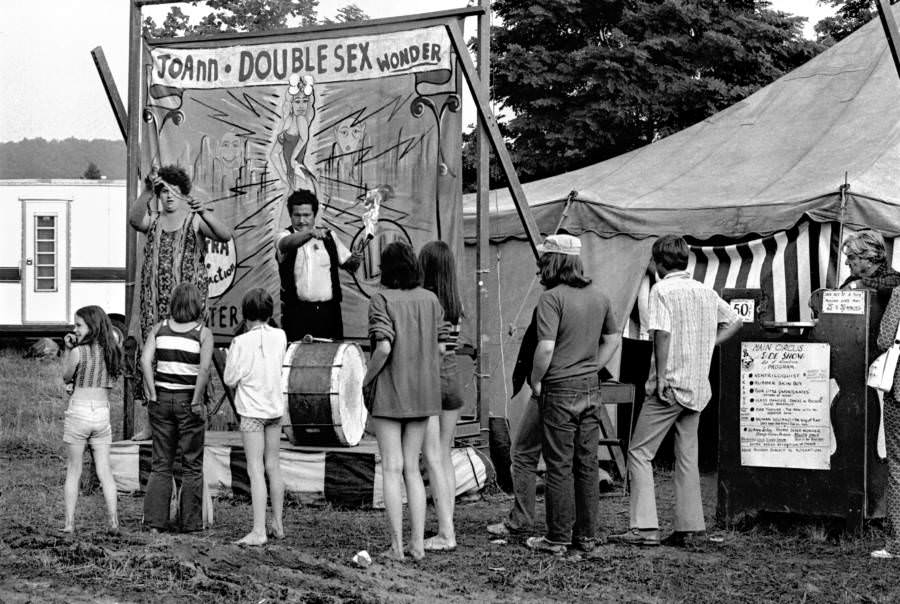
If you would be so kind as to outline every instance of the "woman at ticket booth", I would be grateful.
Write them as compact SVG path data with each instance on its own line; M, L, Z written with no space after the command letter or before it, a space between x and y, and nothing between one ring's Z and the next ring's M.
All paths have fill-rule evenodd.
M866 229L850 235L845 241L842 247L851 275L841 284L840 289L867 289L876 291L882 302L881 307L889 300L892 289L900 285L900 273L892 269L889 265L884 240L880 234L870 229Z
M885 308L890 298L893 288L900 286L900 273L890 268L883 236L869 228L852 234L846 238L841 249L846 259L850 274L839 287L843 290L867 290L875 292L871 297L872 326L878 322L881 310ZM809 305L816 315L821 312L823 288L810 293Z

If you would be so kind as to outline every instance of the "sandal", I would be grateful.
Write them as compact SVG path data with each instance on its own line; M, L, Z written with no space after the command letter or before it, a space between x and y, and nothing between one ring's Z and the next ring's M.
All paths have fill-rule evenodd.
M531 550L559 555L564 555L567 550L567 546L563 544L558 544L550 542L544 537L533 536L526 539L526 546Z

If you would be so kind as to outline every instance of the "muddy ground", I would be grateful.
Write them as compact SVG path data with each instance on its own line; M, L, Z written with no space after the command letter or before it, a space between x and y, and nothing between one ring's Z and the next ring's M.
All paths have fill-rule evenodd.
M900 562L871 560L867 553L880 544L880 529L870 526L862 536L842 536L838 527L823 522L762 518L737 529L714 528L710 531L724 540L687 550L664 547L642 549L619 545L605 545L592 555L556 557L529 552L517 538L506 544L492 543L483 526L502 517L510 498L496 491L457 506L457 524L460 547L453 553L431 554L421 563L376 562L363 570L350 563L357 550L380 551L387 545L382 511L348 511L291 504L286 511L287 539L255 550L230 544L250 526L249 503L218 499L215 527L200 535L152 535L140 529L141 497L120 495L120 516L125 530L119 538L104 535L101 494L81 497L78 513L79 532L73 537L61 537L64 460L55 452L23 449L0 451L0 602L39 602L397 602L546 601L655 602L900 602ZM602 499L602 518L611 531L627 526L627 499L613 497ZM671 483L665 476L659 486L663 523L671 518ZM715 476L703 476L708 518L713 528Z

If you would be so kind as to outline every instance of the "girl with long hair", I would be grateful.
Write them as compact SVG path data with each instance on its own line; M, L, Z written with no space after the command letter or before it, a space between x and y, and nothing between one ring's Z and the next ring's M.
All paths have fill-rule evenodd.
M123 354L117 333L105 312L99 306L86 306L75 312L74 331L64 337L64 382L72 384L73 389L65 415L63 440L67 445L67 472L64 490L65 520L63 532L72 533L75 529L75 511L82 468L83 453L87 444L91 445L96 469L106 504L109 533L119 533L116 487L110 465L109 451L112 440L109 404L109 392L122 372Z
M423 287L436 295L443 311L443 322L438 340L444 345L440 368L441 398L441 413L439 418L431 418L425 439L424 454L434 495L435 508L438 516L438 534L425 541L425 551L452 551L457 547L453 519L455 499L455 473L451 457L451 451L455 429L460 416L463 403L459 385L456 355L460 329L460 322L463 312L457 286L455 260L449 246L444 241L433 241L424 245L419 254L419 261L423 274Z
M415 254L408 244L394 241L383 250L381 260L381 289L371 297L369 309L369 333L372 349L363 386L368 390L367 401L382 460L383 489L386 513L391 536L391 547L383 555L398 562L404 559L402 494L405 486L410 517L409 553L416 560L424 558L425 491L419 465L425 433L431 417L439 415L441 410L441 396L439 374L441 345L438 338L442 317L441 305L435 295L421 287L421 274ZM446 497L442 492L434 497Z

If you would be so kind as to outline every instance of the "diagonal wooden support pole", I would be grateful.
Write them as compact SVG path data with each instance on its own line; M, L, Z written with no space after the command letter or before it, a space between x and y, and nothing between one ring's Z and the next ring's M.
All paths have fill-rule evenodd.
M876 2L879 15L891 52L894 64L900 77L900 45L900 34L898 31L897 25L892 12L890 0L879 0Z
M124 141L127 143L128 120L127 116L127 112L122 101L110 69L105 57L102 47L98 46L91 51L92 56L100 78L118 125Z
M504 142L497 123L490 108L488 94L483 82L479 77L465 42L458 22L447 22L446 27L455 51L459 59L466 80L475 100L481 123L487 132L490 143L501 164L517 211L536 258L538 257L537 246L541 239L541 235L528 205L510 156Z

